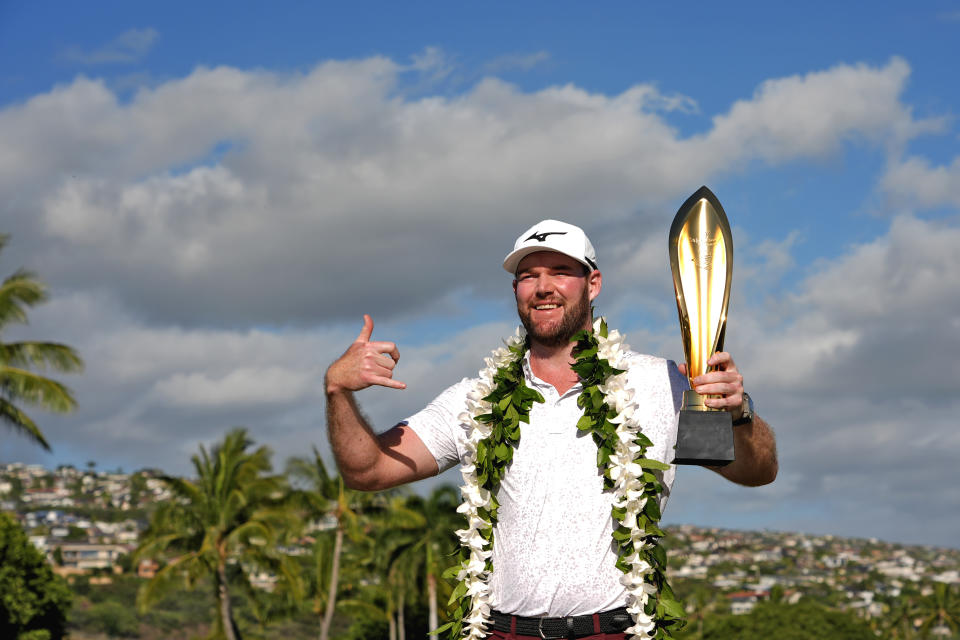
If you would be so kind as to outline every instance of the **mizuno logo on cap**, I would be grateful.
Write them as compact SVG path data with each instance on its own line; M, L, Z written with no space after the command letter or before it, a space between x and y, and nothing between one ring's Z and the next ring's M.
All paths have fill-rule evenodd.
M552 235L565 235L567 232L545 232L541 233L534 233L524 240L535 240L541 243L546 241L547 236Z

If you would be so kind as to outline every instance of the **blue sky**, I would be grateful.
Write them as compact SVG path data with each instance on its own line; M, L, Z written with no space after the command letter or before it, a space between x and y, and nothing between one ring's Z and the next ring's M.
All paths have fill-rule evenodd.
M3 337L65 340L82 351L88 370L69 381L81 405L70 417L38 415L55 452L46 454L12 433L5 436L1 459L133 469L151 464L186 473L190 453L241 423L282 459L324 444L322 372L356 335L364 311L376 320L375 336L399 342L405 393L373 389L360 397L372 420L385 429L482 364L481 357L515 324L507 277L498 264L518 233L541 217L580 223L594 240L606 282L597 306L639 351L682 357L667 268L666 231L679 203L704 183L722 200L735 232L734 286L727 340L759 409L778 432L783 472L775 485L757 490L735 487L700 469L681 469L665 521L798 530L955 546L960 520L956 473L960 311L960 166L956 62L960 55L960 3L943 1L870 5L735 3L408 3L0 3L0 230L14 235L0 259L4 274L26 265L50 283L52 300Z

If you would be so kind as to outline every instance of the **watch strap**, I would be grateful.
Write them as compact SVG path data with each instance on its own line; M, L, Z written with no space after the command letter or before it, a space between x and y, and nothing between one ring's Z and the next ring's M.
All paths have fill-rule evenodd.
M754 417L754 405L752 399L747 392L743 392L743 400L741 408L741 417L740 417L733 421L733 425L736 426L751 423Z

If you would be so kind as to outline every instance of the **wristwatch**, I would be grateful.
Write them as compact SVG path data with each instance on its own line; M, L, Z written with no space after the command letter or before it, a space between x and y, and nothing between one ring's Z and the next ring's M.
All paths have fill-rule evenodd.
M754 417L754 403L748 393L744 392L742 393L743 399L741 409L741 417L740 417L733 421L733 425L736 426L751 423Z

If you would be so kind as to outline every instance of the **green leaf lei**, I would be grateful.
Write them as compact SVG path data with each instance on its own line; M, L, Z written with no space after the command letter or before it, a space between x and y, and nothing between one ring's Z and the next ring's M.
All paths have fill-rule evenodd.
M613 493L613 537L618 552L616 565L624 574L621 583L628 589L627 607L635 624L625 631L632 640L669 638L685 624L683 608L666 580L666 552L659 540L665 535L658 525L660 519L659 496L664 488L655 472L668 469L670 465L644 457L651 444L633 417L636 406L625 384L624 370L615 367L623 361L627 348L618 332L609 333L604 319L598 318L592 331L581 331L573 337L575 362L572 366L584 387L577 401L584 412L576 428L590 433L597 447L597 465L603 473L604 490ZM468 400L468 413L460 417L470 426L462 472L465 480L463 503L458 510L467 518L467 528L456 532L461 541L457 564L443 574L459 581L449 600L451 620L434 633L447 631L449 640L465 637L474 640L486 637L490 611L488 578L492 567L493 529L497 521L497 492L520 438L520 422L529 423L529 413L534 402L544 402L542 395L526 386L522 363L530 341L519 333L493 354Z

